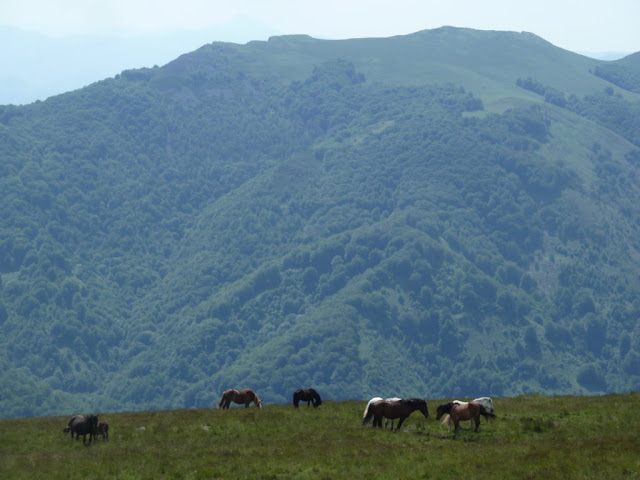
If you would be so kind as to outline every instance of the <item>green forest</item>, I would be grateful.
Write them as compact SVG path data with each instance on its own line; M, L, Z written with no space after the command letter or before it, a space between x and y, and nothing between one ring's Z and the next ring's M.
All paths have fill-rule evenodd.
M87 87L26 106L0 105L0 417L58 415L90 410L103 412L212 407L227 388L254 388L265 403L288 403L293 390L312 386L334 401L386 396L438 398L540 394L596 394L640 390L640 91L640 57L636 54L615 62L596 61L560 49L529 33L485 32L447 27L394 38L328 41L290 35L244 45L212 43L160 67L128 70Z

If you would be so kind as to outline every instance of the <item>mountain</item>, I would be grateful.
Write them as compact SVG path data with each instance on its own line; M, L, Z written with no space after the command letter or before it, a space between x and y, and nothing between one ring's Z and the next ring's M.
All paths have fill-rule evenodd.
M277 37L244 45L212 42L161 67L134 69L34 105L0 107L0 268L1 416L15 416L212 406L226 388L254 388L266 403L287 402L295 388L314 386L325 398L337 400L379 396L426 397L510 396L522 393L587 394L627 391L640 388L638 193L640 101L636 90L637 54L609 63L564 51L530 33L490 32L447 27L386 39L318 40L304 35Z
M249 18L240 16L226 23L200 30L188 30L142 36L81 35L58 37L44 35L11 27L0 26L0 43L12 47L0 50L0 62L3 66L0 76L0 104L27 104L85 86L108 77L112 77L126 69L165 64L184 52L193 50L215 39L238 43L245 43L253 39L266 38L280 33Z

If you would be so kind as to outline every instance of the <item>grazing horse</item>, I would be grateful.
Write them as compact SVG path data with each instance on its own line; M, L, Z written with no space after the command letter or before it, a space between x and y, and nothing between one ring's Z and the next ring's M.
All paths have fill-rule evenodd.
M97 426L96 433L95 437L98 438L98 435L102 435L102 438L108 440L109 436L108 431L109 433L109 427L107 422L99 422Z
M293 397L293 404L295 408L298 408L299 402L302 401L307 401L307 407L312 403L314 408L319 407L322 403L321 397L315 389L310 388L308 389L298 389L294 392Z
M91 444L93 439L96 435L98 423L98 415L73 415L68 423L68 426L63 429L63 433L71 432L71 439L74 439L74 432L76 435L76 441L80 435L83 435L83 444L86 444L86 435L89 434L89 444Z
M249 407L251 402L254 402L256 407L262 408L262 402L254 391L251 389L239 390L231 389L223 392L221 400L218 403L218 407L224 409L229 409L231 402L239 404L245 404L245 408Z
M439 420L443 415L448 414L453 422L455 427L454 437L457 437L460 427L460 421L473 420L475 424L475 432L478 432L480 421L480 415L492 418L496 416L492 413L488 412L482 404L474 402L470 402L463 404L449 402L449 403L438 406L437 411L436 420Z
M371 405L372 404L376 402L385 400L388 401L398 401L402 399L398 397L392 397L384 399L381 397L372 397L374 398L370 399L365 409L363 414L363 418L367 417L367 413ZM366 423L363 419L363 425L364 425L370 421L371 417L368 417L370 418L366 420ZM385 422L385 428L388 426L389 420L388 418ZM393 431L393 424L394 420L392 418L391 423L391 428Z
M484 406L487 413L494 413L494 406L490 397L481 397L471 400L475 403L478 403ZM452 421L448 413L444 418L442 425L451 425ZM457 400L453 400L453 404L466 405L468 402Z
M368 423L373 415L373 427L377 426L382 429L382 418L395 419L400 418L396 431L400 429L405 419L414 411L419 410L427 418L429 414L426 400L415 398L410 399L402 399L393 401L381 400L374 402L369 405L362 423L363 426Z

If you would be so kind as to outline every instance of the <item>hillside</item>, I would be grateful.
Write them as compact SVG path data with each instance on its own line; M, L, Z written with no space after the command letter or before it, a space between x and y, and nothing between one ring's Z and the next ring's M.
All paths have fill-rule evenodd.
M639 224L640 96L632 89L638 55L610 63L566 52L529 33L483 32L448 27L390 39L318 40L305 36L277 37L244 45L211 43L162 67L126 71L85 88L24 107L0 106L0 357L1 417L61 414L82 410L118 411L212 406L224 389L254 387L266 402L286 402L293 388L313 386L336 400L381 396L510 396L522 393L573 394L624 392L640 388ZM624 83L598 70L624 68Z
M302 407L295 411L292 405L268 405L261 409L233 408L229 410L199 409L111 414L98 416L109 425L109 440L100 439L85 447L81 441L72 441L62 430L69 417L58 417L0 420L1 475L3 479L132 478L279 478L283 479L420 478L457 479L471 472L475 479L494 479L497 471L503 479L540 478L556 479L577 478L637 478L640 469L637 453L636 434L640 423L637 416L626 414L639 406L639 394L586 397L521 396L494 400L497 417L488 422L483 418L477 434L468 429L460 431L456 440L448 428L435 420L438 405L448 400L426 400L430 415L426 420L420 412L413 412L403 424L402 430L393 432L361 425L365 401L325 402L317 409Z

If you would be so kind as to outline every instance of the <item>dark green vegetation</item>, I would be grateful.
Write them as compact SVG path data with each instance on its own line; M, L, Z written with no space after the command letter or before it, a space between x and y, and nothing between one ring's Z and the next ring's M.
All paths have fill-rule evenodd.
M212 406L225 388L254 388L266 403L289 401L294 389L314 386L324 397L339 400L386 396L510 396L526 392L588 394L640 390L640 182L639 97L631 86L640 66L637 54L615 62L596 61L557 48L534 35L445 28L386 39L323 41L303 36L281 37L245 45L209 44L162 67L128 71L88 87L24 107L0 107L0 413L1 417ZM601 72L618 66L624 71L624 82Z
M32 418L0 421L0 475L5 479L60 478L120 478L264 479L421 478L453 479L468 478L544 478L548 479L589 478L593 479L638 478L640 474L637 440L640 419L636 413L640 407L640 394L595 397L557 397L525 396L494 400L498 417L488 423L483 419L479 433L463 429L455 441L451 432L434 418L437 405L445 401L428 400L431 416L426 420L418 411L409 417L401 431L393 432L360 426L365 402L328 402L316 410L304 407L296 410L290 405L274 405L259 409L233 408L227 411L204 409L112 414L103 417L110 424L110 439L85 447L62 432L68 417Z

